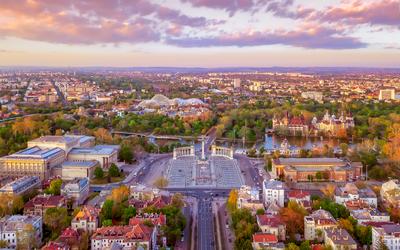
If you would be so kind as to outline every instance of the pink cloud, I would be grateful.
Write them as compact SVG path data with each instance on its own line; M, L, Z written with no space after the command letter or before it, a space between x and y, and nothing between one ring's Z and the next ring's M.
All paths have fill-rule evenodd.
M379 1L366 2L358 1L352 1L339 7L330 7L324 10L315 13L314 18L327 22L344 22L350 24L390 25L392 25L400 27L400 2L397 0L381 0Z
M208 47L231 46L243 47L246 46L252 46L273 45L278 44L304 48L335 49L353 49L366 47L366 44L355 38L347 36L333 29L320 26L314 27L300 27L299 29L292 31L278 30L274 31L254 32L228 34L224 34L214 37L193 37L171 38L166 41L170 44L181 47Z

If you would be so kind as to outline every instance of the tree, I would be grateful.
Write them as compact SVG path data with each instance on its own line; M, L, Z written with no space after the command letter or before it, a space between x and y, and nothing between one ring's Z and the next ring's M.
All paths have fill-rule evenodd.
M300 248L294 243L289 243L285 248L285 250L300 250Z
M300 246L300 250L311 250L310 242L307 240L306 240L302 242Z
M98 166L98 167L95 168L94 173L95 178L100 179L104 177L104 172L102 168Z
M17 250L33 249L37 247L37 245L35 237L35 230L31 224L25 224L23 229L21 231L17 231Z
M227 209L231 212L233 212L237 207L238 191L237 189L232 189L230 192L227 202Z
M265 210L261 208L259 209L257 209L256 214L259 215L263 215L265 212Z
M286 224L287 232L291 239L295 239L295 234L299 233L302 234L304 230L304 218L307 214L307 212L304 207L303 207L296 202L294 201L289 201L288 206L286 207L281 208L279 214L283 222Z
M168 179L167 179L164 177L160 177L156 179L153 184L154 186L160 189L167 187L169 183Z
M109 176L112 177L119 177L120 175L120 171L118 167L113 163L112 163L108 171Z
M111 195L107 198L114 201L114 203L121 203L128 200L130 193L130 191L128 187L124 185L122 185L117 188L115 188L111 191Z
M48 208L45 213L44 216L43 220L45 225L49 227L51 229L53 234L59 235L63 229L67 227L70 223L70 219L68 215L67 209L63 207L55 207L53 208Z
M342 152L342 155L345 156L347 155L349 147L347 143L341 143L339 146Z
M95 138L96 136L97 141L99 141L101 143L112 143L113 139L112 140L112 136L108 130L104 128L98 128L94 133Z
M107 219L102 221L102 225L103 227L112 226L113 224L112 220L111 219Z
M48 189L45 190L45 193L53 195L60 195L61 193L62 179L57 178L57 179L52 180L50 184Z
M171 204L175 207L180 208L180 209L184 207L184 202L183 195L180 193L176 193L172 196L171 200Z
M128 207L123 210L122 219L125 225L129 224L130 217L131 218L133 217L136 216L136 208L134 207Z
M106 199L101 209L101 215L102 221L107 220L111 220L113 217L113 209L112 209L114 205L114 201L112 200L110 200Z
M125 144L121 146L121 148L119 152L119 158L121 161L128 162L130 165L133 161L134 155L133 156L132 148L128 145Z
M388 158L390 160L394 162L399 163L400 161L400 123L396 123L391 126L388 130L389 131L388 136L388 140L383 147L383 152Z
M324 195L329 198L333 198L334 193L336 188L336 186L332 184L328 184L321 189L321 190Z

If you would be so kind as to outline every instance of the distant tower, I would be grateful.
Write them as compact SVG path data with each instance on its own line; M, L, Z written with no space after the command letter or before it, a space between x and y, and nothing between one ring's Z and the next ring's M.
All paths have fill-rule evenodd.
M233 87L236 88L241 88L241 79L237 78L233 80Z

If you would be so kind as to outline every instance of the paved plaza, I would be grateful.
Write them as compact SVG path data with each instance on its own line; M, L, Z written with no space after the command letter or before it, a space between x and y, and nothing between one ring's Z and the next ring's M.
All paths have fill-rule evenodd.
M219 147L215 149L211 155L205 156L202 152L201 156L197 156L193 150L192 151L186 147L181 150L178 148L174 154L176 157L170 160L167 171L166 176L169 181L168 188L182 188L186 187L195 188L237 188L244 184L244 180L241 174L237 160L233 159L229 149Z

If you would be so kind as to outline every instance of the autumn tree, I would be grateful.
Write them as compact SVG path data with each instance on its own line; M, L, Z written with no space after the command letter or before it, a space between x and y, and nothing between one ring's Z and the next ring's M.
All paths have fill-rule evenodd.
M95 136L97 141L101 143L112 143L113 141L112 135L111 134L107 129L103 128L99 128L94 132L94 136Z
M167 187L169 183L168 179L167 179L164 177L160 177L156 179L153 184L154 186L160 189Z
M304 218L307 214L307 212L304 207L303 207L296 202L294 201L289 201L288 206L286 207L281 208L279 214L283 222L286 224L287 232L291 239L295 239L295 234L303 234L304 228Z
M112 200L115 203L120 203L124 201L128 200L130 193L130 191L128 187L124 185L119 186L121 187L115 188L113 189L111 193L108 197L108 199Z
M232 189L230 192L227 202L227 209L231 212L233 212L237 207L238 194L238 190L236 189Z
M22 230L17 231L17 245L16 249L18 250L33 249L37 247L37 244L35 236L35 231L34 227L30 224L25 224Z
M322 193L327 197L331 199L331 197L332 199L335 192L336 186L332 184L328 184L326 185L322 188L321 189Z
M388 159L394 162L399 163L400 163L400 123L395 123L397 124L394 124L389 128L388 139L387 143L383 146L383 152Z

